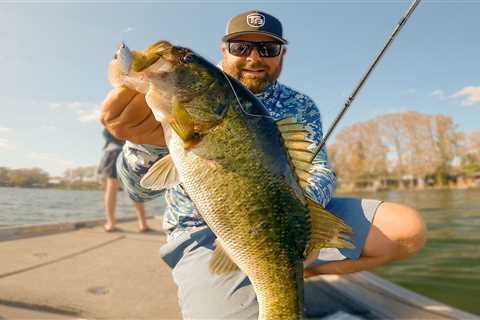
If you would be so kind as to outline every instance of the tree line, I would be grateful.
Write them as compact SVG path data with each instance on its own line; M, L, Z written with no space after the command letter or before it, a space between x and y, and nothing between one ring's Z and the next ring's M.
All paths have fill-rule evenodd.
M50 178L48 173L40 168L18 169L11 169L4 167L0 167L0 186L25 187L47 187L49 183Z
M411 111L408 112L385 114L364 122L358 123L344 129L336 135L335 142L328 146L328 152L340 182L345 187L354 188L371 187L376 186L381 188L396 187L413 187L422 188L428 186L449 186L458 184L463 181L473 181L480 170L480 131L467 135L459 131L452 118L441 114L431 115Z
M452 118L441 114L431 115L414 112L403 112L382 115L367 121L358 123L344 129L337 134L333 144L328 145L328 154L337 174L339 186L348 189L382 188L444 186L458 185L462 181L480 181L480 131L467 135L459 131ZM66 170L62 177L50 177L48 173L39 168L21 169L11 169L0 166L0 186L78 189L100 189L101 185L96 174L96 166L85 166Z
M97 190L102 188L96 175L96 166L85 166L66 170L62 177L51 177L47 172L40 168L32 168L12 169L5 167L0 167L0 187L13 187L36 188L55 188L64 189L87 190Z

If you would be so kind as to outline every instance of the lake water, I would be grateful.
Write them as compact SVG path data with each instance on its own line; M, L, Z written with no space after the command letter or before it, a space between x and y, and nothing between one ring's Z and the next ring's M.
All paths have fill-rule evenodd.
M0 187L0 226L11 225L22 225L51 223L81 220L99 219L104 218L103 197L103 191L80 191L45 189L7 188ZM119 192L117 196L117 217L135 217L134 209L131 201L125 192ZM164 203L159 199L146 203L146 213L149 215L160 215L163 213Z
M418 209L426 222L428 229L428 238L424 249L416 256L406 260L393 263L373 271L377 274L400 285L427 296L476 314L480 314L480 189L471 189L469 190L438 190L416 191L398 191L355 194L358 196L374 198L407 204Z
M396 262L376 270L375 273L400 285L435 299L473 313L480 314L480 242L480 189L465 190L398 191L354 194L357 196L380 199L407 204L417 208L425 219L429 230L427 244L420 254L405 261ZM102 201L103 193L99 191L74 191L8 188L0 188L0 225L22 225L103 218L104 214ZM125 193L121 192L118 198L118 217L134 216L132 205ZM163 211L163 201L155 200L147 204L147 213L151 215L160 215Z

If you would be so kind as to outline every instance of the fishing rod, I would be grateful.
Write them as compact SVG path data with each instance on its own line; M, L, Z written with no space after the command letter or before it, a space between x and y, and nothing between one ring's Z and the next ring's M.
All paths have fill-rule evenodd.
M314 153L313 160L325 144L327 140L341 119L349 108L358 93L377 64L400 31L405 24L408 19L419 4L421 0L414 0L410 6L401 18L394 30L386 41L384 46L379 52L355 88L352 93L347 99L344 104L344 106L338 114L330 127L327 131Z

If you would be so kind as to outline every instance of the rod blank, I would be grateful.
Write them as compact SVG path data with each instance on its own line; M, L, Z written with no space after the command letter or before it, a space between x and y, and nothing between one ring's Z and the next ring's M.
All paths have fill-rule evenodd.
M345 102L343 107L336 117L324 136L321 141L314 153L314 159L325 144L333 131L338 124L341 119L349 108L360 90L363 86L369 76L376 66L379 61L398 34L420 2L422 0L414 0L409 7L402 17L389 37L386 41L383 48L380 50L355 88L352 93Z

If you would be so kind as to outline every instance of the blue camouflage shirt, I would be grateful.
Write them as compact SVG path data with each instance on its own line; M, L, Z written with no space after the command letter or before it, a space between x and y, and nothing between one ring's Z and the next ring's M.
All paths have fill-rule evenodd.
M139 184L141 178L158 159L168 154L168 149L147 145L140 145L127 142L123 150L123 157L119 157L117 166L119 175L133 201L142 202L155 198L164 193L166 204L166 208L163 221L165 229L170 231L175 230L179 231L187 228L205 226L206 224L181 184L163 191L154 191L142 188ZM262 93L256 96L264 103L267 110L274 119L278 120L289 117L294 117L307 128L310 133L309 139L313 141L312 150L317 146L323 135L322 130L321 117L318 109L312 99L282 84L275 82ZM324 146L314 160L307 190L307 194L325 207L333 195L336 185L336 177L329 163L326 151Z

